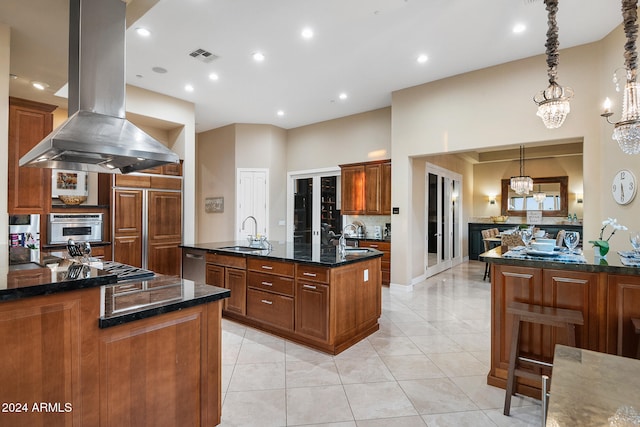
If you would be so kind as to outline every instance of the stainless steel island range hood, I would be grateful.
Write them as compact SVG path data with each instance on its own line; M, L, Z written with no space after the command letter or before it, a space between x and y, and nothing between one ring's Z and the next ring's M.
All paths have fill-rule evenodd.
M121 0L70 0L69 63L69 118L18 161L20 166L66 169L108 173L128 173L170 163L179 163L178 155L125 119L125 56L126 4Z

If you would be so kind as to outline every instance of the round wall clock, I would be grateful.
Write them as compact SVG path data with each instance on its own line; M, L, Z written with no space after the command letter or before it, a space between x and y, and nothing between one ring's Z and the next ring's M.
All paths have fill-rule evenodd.
M619 170L613 178L611 190L613 198L618 204L625 205L631 202L634 198L636 194L636 177L630 170Z

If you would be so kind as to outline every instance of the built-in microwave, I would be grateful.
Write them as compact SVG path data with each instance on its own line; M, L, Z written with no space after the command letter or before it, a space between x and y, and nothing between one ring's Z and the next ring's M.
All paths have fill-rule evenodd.
M53 213L49 214L48 229L48 244L67 244L68 240L72 239L76 241L95 242L99 242L103 241L103 213Z

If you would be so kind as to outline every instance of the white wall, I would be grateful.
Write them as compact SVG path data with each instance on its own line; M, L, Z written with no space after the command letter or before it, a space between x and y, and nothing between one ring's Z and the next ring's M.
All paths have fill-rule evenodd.
M8 127L9 105L10 41L10 29L7 25L0 23L0 101L0 133L0 153L8 153ZM0 185L0 230L8 230L8 187L6 184L8 181L8 155L0 156L0 182L5 183L4 185ZM8 232L0 233L0 266L8 264Z

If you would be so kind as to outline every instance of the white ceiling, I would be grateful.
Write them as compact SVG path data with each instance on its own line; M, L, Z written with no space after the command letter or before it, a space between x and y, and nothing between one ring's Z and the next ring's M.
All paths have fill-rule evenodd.
M543 0L161 0L151 7L156 0L130 0L127 12L135 5L145 13L127 30L126 77L128 84L193 102L196 106L196 130L200 132L232 123L252 123L271 124L288 129L391 105L392 91L543 53L545 49L547 18ZM10 82L10 95L66 106L66 102L52 95L66 82L68 0L1 0L0 19L11 27L11 73L19 77ZM559 4L558 20L560 49L600 40L622 22L619 0L561 0ZM199 47L219 56L208 64L187 55ZM35 92L28 83L32 80L44 81L51 86L44 92ZM305 25L313 28L315 35L311 40L303 40L299 35ZM150 38L142 39L133 30L140 25L152 31ZM563 73L561 54L558 81L570 86L571 78ZM267 58L261 63L255 63L250 56L255 51L263 51ZM516 22L524 23L528 29L522 34L511 33ZM428 54L428 61L421 65L416 62L417 54ZM156 66L168 69L165 75L151 71ZM219 75L219 81L211 81L208 76L212 71ZM186 93L185 84L193 84L194 92ZM349 94L345 101L337 98L341 92ZM541 76L541 90L546 83L546 76ZM277 110L284 110L284 117L276 116Z

